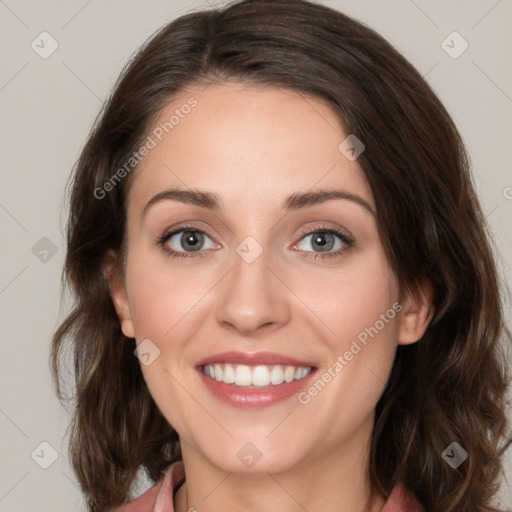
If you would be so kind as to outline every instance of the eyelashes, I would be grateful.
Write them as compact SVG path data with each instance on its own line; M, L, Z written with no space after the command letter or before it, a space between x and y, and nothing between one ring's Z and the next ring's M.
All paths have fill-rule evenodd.
M318 252L308 251L302 251L306 257L313 259L323 259L340 257L349 249L354 246L354 239L339 229L331 227L332 228L324 227L316 227L318 228L311 229L301 233L301 241L310 237L310 246L313 242L317 244L319 240L325 240L326 236L334 239L333 245L335 245L336 239L341 242L342 247L335 251L331 252L322 251ZM292 247L295 247L299 244L296 244Z
M173 258L182 258L193 259L202 258L208 256L210 251L206 250L202 248L194 249L195 244L200 245L204 243L206 239L211 239L204 231L192 225L184 225L179 228L165 233L157 238L157 245L169 256ZM292 246L292 249L301 245L303 240L310 239L309 246L313 243L320 244L321 248L327 246L330 251L337 241L341 243L341 247L332 252L321 251L317 252L299 249L298 252L305 257L315 260L340 257L354 245L354 239L342 230L334 227L318 226L313 229L305 230L300 234L300 240ZM180 233L182 235L176 238L181 246L183 242L188 244L192 243L192 251L177 250L169 247L169 242ZM212 245L219 245L212 241ZM332 244L328 239L333 239Z
M172 257L185 258L200 258L206 256L206 251L199 250L190 252L183 251L179 251L169 248L168 245L169 240L176 236L177 234L182 233L195 234L200 233L200 237L195 236L196 239L202 240L206 237L210 238L205 232L192 226L187 225L181 227L178 229L164 234L158 238L157 242L165 253ZM181 236L180 243L183 238Z

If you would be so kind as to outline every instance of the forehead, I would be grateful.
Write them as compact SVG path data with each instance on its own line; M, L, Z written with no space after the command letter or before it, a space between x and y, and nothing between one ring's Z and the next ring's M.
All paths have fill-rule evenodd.
M373 199L357 161L351 161L340 150L339 145L347 136L338 116L325 101L290 89L258 86L236 82L225 82L220 84L196 85L180 92L160 113L149 132L152 147L135 170L128 203L139 210L152 195L170 187L195 188L218 193L226 204L262 209L276 204L292 192L303 192L320 188L340 188L362 197L374 208Z

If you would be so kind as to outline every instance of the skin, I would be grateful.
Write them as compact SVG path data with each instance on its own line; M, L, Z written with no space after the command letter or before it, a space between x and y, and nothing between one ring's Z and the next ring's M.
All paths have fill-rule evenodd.
M385 256L374 214L354 201L337 199L285 214L280 206L290 193L339 188L361 197L375 211L374 201L357 161L349 161L337 148L347 135L333 110L321 100L288 90L230 82L218 84L198 85L183 91L165 108L155 126L163 122L192 95L199 103L144 159L134 174L127 205L127 256L123 278L114 278L113 263L106 263L112 297L124 334L140 343L148 337L161 352L150 366L140 365L149 390L164 416L180 435L187 480L175 496L176 512L183 512L193 507L200 512L235 510L268 511L324 510L362 511L369 496L368 455L376 403L384 391L398 345L419 341L429 323L430 288L402 292ZM376 322L397 301L403 309L305 406L295 397L258 410L239 409L219 401L206 389L195 367L202 358L226 351L270 351L314 363L319 375L327 371L363 330ZM178 258L169 256L155 240L171 228L178 229L185 221L206 234L201 250L206 257ZM171 200L157 202L142 216L145 204L156 194L171 187L199 189L219 194L223 206L218 212ZM355 239L351 248L334 235L326 240L336 245L329 252L344 251L333 258L315 259L306 257L322 253L300 229L316 230L319 226L340 228ZM254 238L264 251L249 265L235 250L248 235ZM247 442L253 443L263 455L253 467L247 468L236 455ZM168 248L197 256L178 236L167 242ZM379 496L369 510L380 511L387 497Z

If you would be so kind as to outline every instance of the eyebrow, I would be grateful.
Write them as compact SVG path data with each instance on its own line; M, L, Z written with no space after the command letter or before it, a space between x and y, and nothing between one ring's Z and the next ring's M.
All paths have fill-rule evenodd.
M320 204L332 200L347 200L355 203L361 206L375 216L375 213L367 201L355 194L342 190L330 189L301 193L294 193L287 197L283 203L282 211L286 213ZM218 195L214 193L206 191L187 189L171 188L163 191L153 196L146 204L141 215L146 216L148 210L154 205L166 200L174 200L185 204L189 204L212 210L217 212L222 206L222 201Z

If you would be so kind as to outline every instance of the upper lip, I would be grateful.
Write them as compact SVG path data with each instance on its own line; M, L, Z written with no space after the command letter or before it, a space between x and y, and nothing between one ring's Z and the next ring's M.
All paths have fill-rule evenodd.
M311 363L293 358L284 355L268 352L241 352L231 351L213 355L205 358L197 363L198 367L208 365L224 363L233 364L242 364L250 366L261 365L281 365L307 367L314 367Z

